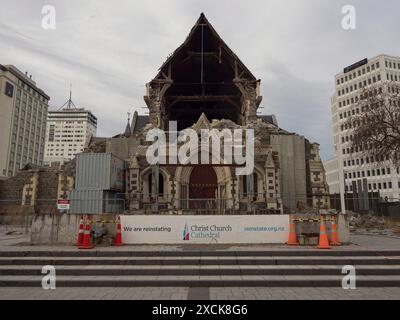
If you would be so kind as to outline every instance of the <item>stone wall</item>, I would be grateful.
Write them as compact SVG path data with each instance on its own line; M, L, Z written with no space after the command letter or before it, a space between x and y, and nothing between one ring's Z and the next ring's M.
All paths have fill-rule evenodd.
M56 213L57 209L55 205L58 198L58 187L57 189L58 183L58 178L59 172L55 170L50 170L52 171L42 172L39 176L37 195L37 200L35 204L35 210L37 214L47 214Z
M0 211L2 206L7 205L21 205L23 190L24 186L30 181L34 174L33 172L29 171L21 171L15 176L11 178L4 180L0 180Z
M31 209L31 207L25 208L22 206L17 206L12 214L4 214L0 215L0 225L22 226L30 230L32 219L34 217L34 213Z
M109 139L106 144L106 148L105 152L107 153L111 153L117 157L124 160L128 159L131 157L135 156L136 151L139 144L139 143L138 139L134 136L130 136L132 137L125 137Z
M308 206L313 208L330 209L330 199L328 189L328 185L326 181L325 169L324 169L319 153L320 153L319 144L315 143L311 143L306 139L306 154L307 188L307 198Z
M62 198L66 198L68 191L72 190L74 186L75 170L75 161L73 160L61 166L53 167L28 167L18 172L16 176L4 180L0 180L0 216L3 215L11 216L16 215L39 214L55 214L57 211L57 199Z
M31 235L31 245L42 245L44 244L49 245L59 244L68 245L74 245L77 239L81 215L65 214L49 214L37 216L34 216L32 220ZM90 215L91 220L95 222L94 225L99 226L103 226L107 229L107 234L113 237L115 236L116 228L116 224L108 221L115 221L115 215L107 214L109 215ZM107 223L102 224L102 221L107 221Z
M308 243L311 245L317 245L318 241L318 237L320 230L320 215L317 213L310 213L306 214L302 213L303 214L295 214L291 216L295 219L296 234L300 238L300 234L314 234L318 236L311 240L314 242L309 241ZM337 214L337 227L339 239L341 243L345 245L350 243L350 233L349 216L346 214ZM329 215L326 222L325 220L325 224L328 237L330 237L331 227ZM304 221L296 221L296 219L301 219Z
M280 170L280 175L281 197L284 208L284 213L296 210L299 202L306 203L306 196L307 192L306 185L306 172L305 149L305 138L294 134L279 134L270 136L273 150L278 152L279 156Z

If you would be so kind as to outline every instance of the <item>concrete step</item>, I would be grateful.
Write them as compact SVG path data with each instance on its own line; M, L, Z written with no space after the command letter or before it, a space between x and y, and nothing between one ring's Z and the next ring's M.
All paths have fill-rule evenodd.
M244 257L224 257L202 256L196 257L0 257L0 265L95 265L342 265L400 265L400 257L392 256L360 256L352 257L348 256L344 257L339 256L335 257L330 256L324 257L297 256L293 257L279 257L275 256L267 257L252 256Z
M219 275L223 276L234 275L315 275L341 275L342 266L318 265L295 265L279 266L275 265L271 266L267 265L235 265L231 266L217 265L213 266L203 265L170 265L152 265L146 266L124 265L126 266L114 265L82 266L68 266L62 265L56 267L56 276L87 276L106 275L110 276L149 275L202 275ZM400 265L360 265L355 266L357 275L400 275ZM0 276L6 276L29 275L41 275L42 266L32 265L12 265L8 266L0 266Z
M343 276L331 276L327 275L321 276L307 275L309 276L288 275L284 276L280 275L248 275L224 276L218 275L210 276L188 275L172 276L168 275L150 276L130 276L122 275L120 276L57 276L57 287L334 287L341 288ZM400 287L400 276L363 276L359 275L356 283L357 287ZM2 276L0 279L0 287L41 287L42 276Z
M131 247L122 247L118 248L103 248L107 250L80 250L72 248L67 250L40 250L28 251L24 250L4 251L0 251L0 257L197 257L201 256L214 257L236 257L240 256L245 257L253 256L266 257L291 257L298 256L321 257L330 256L334 257L341 256L343 257L348 256L356 257L357 256L395 256L400 257L400 250L361 250L347 249L344 247L333 247L332 250L318 250L313 248L303 249L298 247L294 248L281 248L273 250L227 250L223 251L217 250L186 250L146 251L137 251Z
M400 251L338 250L321 251L312 249L281 249L262 251L251 250L223 251L202 250L172 251L132 251L124 246L123 250L114 248L103 251L58 250L54 251L18 251L0 251L0 286L5 287L31 286L40 287L42 278L41 269L44 265L56 265L57 287L125 287L146 286L225 287L229 286L242 287L341 287L341 282L344 276L341 272L344 265L356 266L357 287L400 287Z

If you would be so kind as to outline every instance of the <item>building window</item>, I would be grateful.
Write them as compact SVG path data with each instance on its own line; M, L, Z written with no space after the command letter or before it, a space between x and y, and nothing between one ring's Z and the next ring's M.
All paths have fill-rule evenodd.
M49 142L53 142L54 141L54 137L55 127L54 125L50 125L49 128L49 135L48 140Z
M6 82L5 91L5 95L6 95L12 98L13 96L14 88L12 84L8 82Z
M251 187L248 182L248 178L247 176L243 176L242 183L243 181L242 189L243 187L243 196L246 197L248 193L251 193L250 187L251 189ZM257 195L258 193L258 183L257 174L255 173L253 173L253 195ZM274 187L270 188L273 189L273 188Z
M164 178L162 174L160 173L159 172L158 187L158 194L159 196L163 196L164 194ZM153 184L153 175L151 172L148 176L148 180L149 184L148 185L148 189L149 195L154 195L156 191L154 189L155 186Z

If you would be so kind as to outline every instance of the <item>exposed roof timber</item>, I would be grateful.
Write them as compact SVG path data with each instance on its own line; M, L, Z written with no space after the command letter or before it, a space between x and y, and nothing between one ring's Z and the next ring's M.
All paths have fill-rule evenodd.
M214 36L220 44L220 50L224 49L229 56L233 59L237 65L238 70L240 71L242 75L246 74L248 80L256 81L257 79L255 77L239 58L228 46L222 39L205 16L203 12L201 14L195 25L194 25L186 39L183 44L176 49L167 59L160 68L158 73L155 79L163 78L163 73L166 67L171 68L171 63L176 56L183 50L184 50L186 46L194 35L197 27L202 26L208 26ZM221 60L221 51L218 55Z
M240 99L240 96L236 95L206 95L204 96L198 95L194 96L168 96L167 98L172 100L189 101L217 101L222 100L222 101L230 99L236 99L234 98Z
M165 79L161 78L163 79L153 79L152 82L154 83L158 83L160 85L168 84L172 84L173 82L173 81L169 79Z
M199 56L203 55L205 57L203 58L212 57L216 58L221 64L219 53L215 52L202 52L204 53L192 51L187 51L187 57L180 61L179 61L177 65L183 64L195 56ZM169 67L171 65L170 63ZM161 71L160 71L161 73L163 72Z
M200 108L196 106L174 107L173 110L179 111L179 116L176 116L179 118L193 115L194 112L200 111L209 114L225 114L227 119L231 115L232 115L230 111L228 110L232 110L236 111L240 110L240 107L236 105L232 105L232 109L223 109L221 110L218 106L214 106L204 107Z
M172 84L171 73L171 64L169 64L168 67L167 73L169 74L166 74L162 71L160 71L160 72L163 77L162 81L163 80L167 80L171 82Z
M220 54L217 52L202 52L204 53L200 52L192 51L188 51L186 52L190 55L198 55L211 56L209 55L213 56L217 56Z
M212 102L221 101L225 101L236 106L236 107L240 107L236 101L235 103L235 99L240 99L240 96L231 95L227 95L217 96L213 95L211 96L171 96L167 97L168 101L170 101L168 105L168 108L170 108L178 103L183 101L187 102L190 101L195 102L199 102L203 101L205 102L209 101Z
M183 117L182 116L187 114L189 115L193 115L193 112L196 111L200 111L204 113L209 113L224 114L228 114L228 112L223 112L227 110L222 110L222 111L217 107L208 107L206 108L202 107L201 109L197 107L192 107L188 108L187 107L183 108L177 108L175 109L179 109L179 117Z

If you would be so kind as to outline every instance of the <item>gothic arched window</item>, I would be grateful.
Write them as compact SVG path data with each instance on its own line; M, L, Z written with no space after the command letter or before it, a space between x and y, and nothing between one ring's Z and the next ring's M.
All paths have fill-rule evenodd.
M242 181L243 185L242 183L243 196L246 197L247 197L248 193L252 194L256 196L257 196L258 192L258 178L256 173L252 173L253 187L251 191L251 187L249 184L251 181L248 182L248 179L252 178L249 176L243 176Z
M159 172L158 187L158 194L159 196L163 196L164 194L164 178L162 174L160 173ZM156 192L156 190L153 190L154 186L153 185L153 174L150 172L148 176L148 191L149 195L154 195Z

